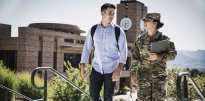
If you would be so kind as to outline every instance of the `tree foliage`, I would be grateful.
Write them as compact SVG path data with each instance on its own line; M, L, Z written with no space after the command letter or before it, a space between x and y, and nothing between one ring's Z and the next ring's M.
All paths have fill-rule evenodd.
M185 68L180 65L172 65L174 66L170 69L168 69L168 82L167 93L167 97L171 98L175 101L179 100L178 99L177 91L176 87L177 77L180 72L189 72L196 83L202 92L202 94L205 94L205 74L197 70L198 69L189 70L189 68ZM189 99L191 96L191 99L200 99L200 97L196 91L193 87L189 85L188 88ZM183 79L182 77L181 88L182 92L181 90L182 97L184 93L183 84ZM188 82L190 82L189 80Z
M15 91L16 87L16 82L15 73L12 71L6 68L6 65L5 67L2 61L0 61L0 84L10 89L14 89ZM0 101L4 101L5 100L5 96L7 92L7 94L8 100L10 101L14 98L14 94L9 92L2 88L0 88Z

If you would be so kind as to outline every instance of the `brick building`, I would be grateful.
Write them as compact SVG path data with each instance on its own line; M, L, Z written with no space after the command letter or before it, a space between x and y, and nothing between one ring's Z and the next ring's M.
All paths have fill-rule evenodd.
M80 60L81 53L85 38L84 36L80 36L80 33L85 33L85 31L81 30L80 29L80 28L74 25L63 24L47 23L33 23L35 24L31 24L27 27L19 27L18 30L18 37L10 37L11 35L11 25L1 24L0 25L0 60L3 60L4 62L10 69L20 71L24 70L29 71L33 71L34 68L39 67L52 67L61 73L65 73L65 69L63 65L63 62L68 60L72 62L72 66L77 67ZM49 73L50 78L53 75Z
M29 71L33 71L34 68L39 67L52 67L61 73L65 74L65 69L63 65L63 61L70 61L73 67L78 67L78 63L80 62L81 54L85 38L85 36L80 36L80 33L86 33L75 25L64 24L50 23L34 23L27 26L29 27L18 27L18 37L11 37L11 25L0 24L0 60L3 60L4 62L10 69L20 71L24 70ZM130 81L131 80L130 75L129 69L131 62L131 56L130 51L137 36L141 34L140 28L139 24L141 19L147 12L147 7L142 3L135 0L121 0L120 4L117 4L117 19L116 23L122 27L123 27L126 34L127 39L128 43L128 56L126 66L125 64L124 69L121 73L121 78L119 82L117 82L117 88L124 83L131 88L132 85ZM49 78L53 76L53 73L48 73ZM125 18L128 19L128 22L123 22L124 17ZM123 26L124 23L129 26Z

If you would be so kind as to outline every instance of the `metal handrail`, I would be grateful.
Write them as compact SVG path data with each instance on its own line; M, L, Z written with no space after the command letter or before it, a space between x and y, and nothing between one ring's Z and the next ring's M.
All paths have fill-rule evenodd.
M31 83L34 88L38 90L44 90L44 101L47 101L47 70L49 70L56 74L56 75L60 77L68 83L83 93L84 95L89 96L91 96L81 88L71 81L66 78L68 77L65 77L65 76L61 74L57 71L54 69L50 67L38 67L34 69L31 75ZM45 70L44 81L44 86L42 87L37 87L34 82L34 77L37 71L41 71L39 70Z
M34 100L24 95L13 90L4 86L0 84L0 87L6 90L19 96L27 100L32 101L44 101L42 99Z
M185 84L184 85L187 92L185 92L185 96L184 99L182 98L181 89L181 80L183 75L185 78L186 81L186 77L188 78L190 82L194 87L200 96L203 100L204 101L205 101L205 97L203 95L201 91L191 76L190 73L186 72L182 72L178 74L176 86L177 88L177 92L178 96L181 101L186 101L188 98L188 94L187 96L188 92L187 87L187 83L185 80Z

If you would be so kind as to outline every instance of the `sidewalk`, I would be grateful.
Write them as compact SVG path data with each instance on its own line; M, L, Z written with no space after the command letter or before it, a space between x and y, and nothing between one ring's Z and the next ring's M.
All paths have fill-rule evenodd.
M127 101L136 101L137 97L137 93L131 93L131 96L129 91L128 93L127 91L127 95L119 95L113 96L113 99L118 99L122 98L126 100Z

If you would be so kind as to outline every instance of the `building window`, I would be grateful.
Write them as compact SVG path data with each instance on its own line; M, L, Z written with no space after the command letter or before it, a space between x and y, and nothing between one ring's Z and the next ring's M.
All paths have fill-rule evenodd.
M77 68L80 66L78 66L80 62L81 58L81 54L76 54L68 53L64 53L64 60L67 64L67 61L70 63L71 67ZM64 70L63 71L65 72L67 68L65 67L67 66L64 66ZM67 65L69 65L68 63ZM70 67L69 66L69 68L70 68Z
M54 52L53 55L54 55L53 62L53 67L56 71L57 69L57 52Z
M125 3L125 10L128 10L128 3Z
M42 51L38 51L38 67L42 67Z
M74 39L65 39L64 42L67 42L74 43Z
M76 43L79 44L84 44L84 41L82 40L76 40Z
M17 51L13 50L0 50L0 61L2 61L5 66L11 70L16 70L17 68Z

